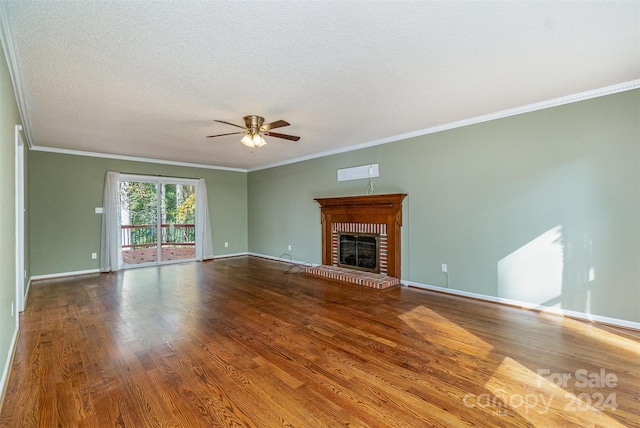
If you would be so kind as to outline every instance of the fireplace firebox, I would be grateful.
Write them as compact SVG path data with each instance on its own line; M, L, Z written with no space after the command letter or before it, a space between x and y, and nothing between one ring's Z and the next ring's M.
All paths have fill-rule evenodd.
M338 266L343 267L378 273L380 272L380 255L379 235L375 234L360 234L338 233Z

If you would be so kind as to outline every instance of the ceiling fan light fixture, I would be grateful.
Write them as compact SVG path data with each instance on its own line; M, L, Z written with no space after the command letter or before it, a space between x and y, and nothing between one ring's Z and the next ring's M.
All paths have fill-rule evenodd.
M261 147L267 144L263 137L259 134L254 134L253 141L254 147Z
M262 136L258 133L246 133L240 141L246 146L252 148L257 148L266 145L266 142Z
M249 134L245 134L241 140L242 144L243 144L248 147L254 147L253 145L253 141L250 135Z

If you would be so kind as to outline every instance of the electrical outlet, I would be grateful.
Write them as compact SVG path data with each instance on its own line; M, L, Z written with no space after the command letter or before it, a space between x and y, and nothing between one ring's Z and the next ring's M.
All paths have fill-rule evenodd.
M228 248L229 244L228 242L225 242L224 245L225 248Z
M97 252L96 254L95 252L91 254L92 259L97 259Z
M292 250L292 246L290 245L288 245L288 251L291 251Z
M12 302L11 305L11 315L13 318L14 314L14 302Z
M448 268L447 264L443 264L442 263L441 268L442 273L446 273L448 272Z

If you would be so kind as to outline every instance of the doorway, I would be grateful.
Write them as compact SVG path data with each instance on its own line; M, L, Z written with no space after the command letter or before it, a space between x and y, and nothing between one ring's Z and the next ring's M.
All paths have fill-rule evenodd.
M196 189L197 181L185 179L160 178L154 179L122 175L119 185L120 207L119 205L122 260L124 267L137 267L181 261L194 261L196 257Z

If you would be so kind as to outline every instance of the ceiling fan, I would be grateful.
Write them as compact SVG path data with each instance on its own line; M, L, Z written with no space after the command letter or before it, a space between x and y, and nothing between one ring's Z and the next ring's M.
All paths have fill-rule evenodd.
M254 148L266 145L266 141L264 140L264 136L268 136L295 141L299 141L300 137L270 131L275 128L278 128L291 125L282 119L271 123L264 124L264 117L254 115L244 116L245 127L221 120L214 120L214 121L244 129L243 131L221 134L207 136L206 138L210 138L238 134L244 134L241 140L242 143L248 147Z

